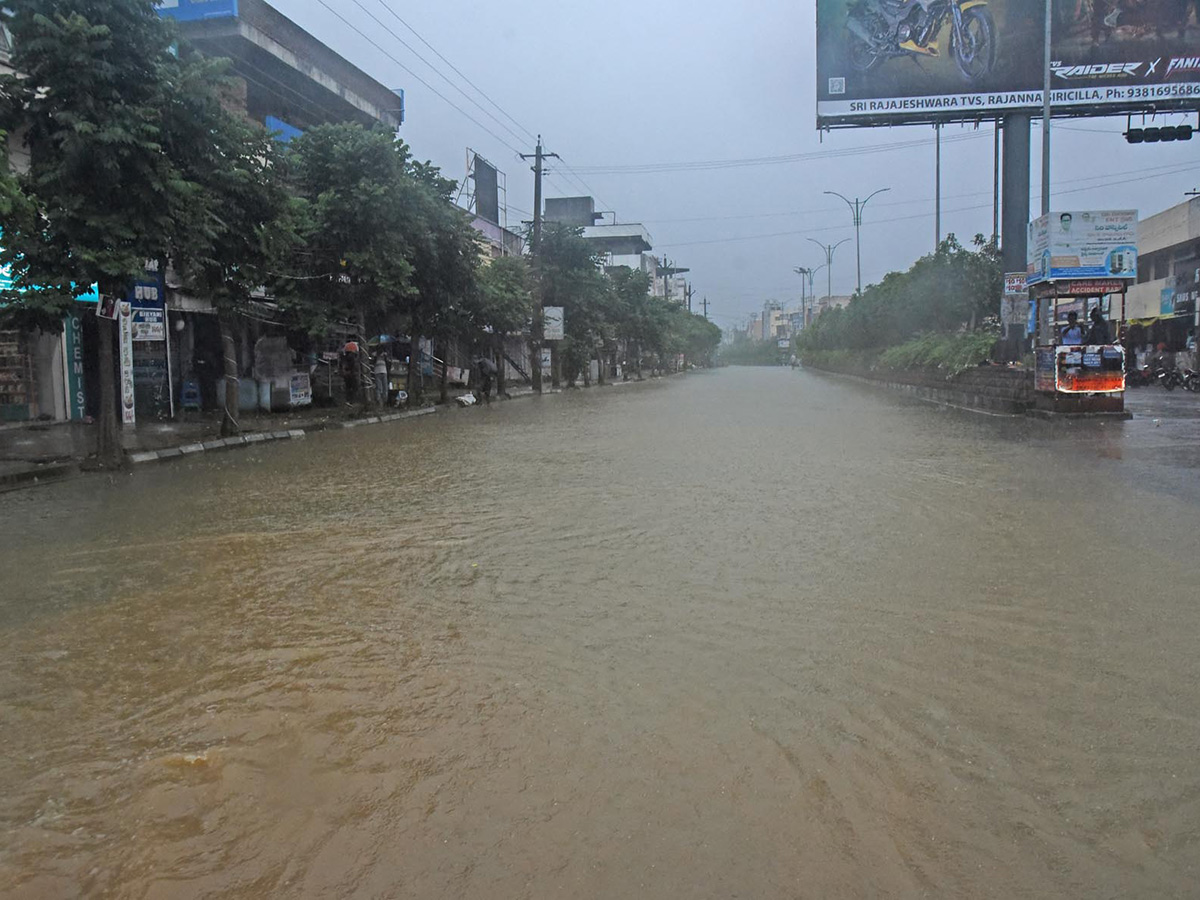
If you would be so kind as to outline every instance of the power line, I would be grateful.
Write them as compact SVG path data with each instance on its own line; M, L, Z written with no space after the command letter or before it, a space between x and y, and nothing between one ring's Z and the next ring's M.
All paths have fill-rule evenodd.
M833 150L774 156L683 162L601 166L577 166L577 171L586 174L618 175L623 174L650 174L674 171L707 171L719 169L777 165L826 159L834 159L929 146L929 139L922 139L856 148L841 148ZM943 138L943 143L960 142L990 137L990 133L981 132Z
M789 236L804 236L844 230L838 226L754 235L658 245L663 248L670 248L729 243ZM1163 171L1149 175L1145 174L1146 170L1132 178L1058 191L1058 194L1078 193L1112 185L1125 184L1194 171L1194 164L1178 164L1169 171ZM879 225L929 218L934 213L918 213L913 215L874 220L866 224ZM968 212L991 207L991 203L983 203L944 211L950 213Z
M513 152L518 154L522 152L480 122L418 75L394 55L380 45L367 34L347 19L325 0L318 0L318 3L343 23L434 94L482 130Z
M655 225L763 219L768 218L785 218L812 215L831 215L840 212L833 208L716 216L706 216L669 219L648 219L643 222L648 225ZM1111 178L1138 173L1144 174L1156 172L1167 174L1176 174L1181 167L1191 164L1174 163L1162 166L1136 169L1059 181L1060 185L1079 184L1085 182L1099 182L1093 187L1102 187ZM933 199L928 197L922 197L876 203L881 207L908 206ZM943 195L943 199L964 199L973 197L992 196L992 190Z
M378 0L380 5L415 36L420 41L482 97L490 103L520 130L531 141L536 140L535 135L506 111L484 91L475 84L470 79L431 44L392 8L383 0Z
M518 141L524 141L524 137L516 132L477 101L419 53L408 43L375 15L359 0L353 0L354 4L414 56L440 77L466 99Z

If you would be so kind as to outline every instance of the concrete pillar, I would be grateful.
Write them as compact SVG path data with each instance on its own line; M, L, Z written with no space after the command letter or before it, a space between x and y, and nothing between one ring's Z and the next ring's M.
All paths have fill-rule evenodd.
M1008 114L1003 121L1003 159L1001 244L1004 269L1008 272L1024 271L1026 266L1027 229L1030 218L1030 116L1026 114Z
M1004 272L1022 272L1026 270L1027 231L1030 215L1030 116L1026 114L1009 114L1004 117L1002 128L1003 153L1002 161L1001 245ZM1025 338L1023 326L1010 326L1004 342L1006 355L1011 359L1018 359Z

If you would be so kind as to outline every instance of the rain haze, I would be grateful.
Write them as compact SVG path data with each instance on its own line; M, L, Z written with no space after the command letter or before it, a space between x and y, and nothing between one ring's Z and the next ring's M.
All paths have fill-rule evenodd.
M1193 133L1200 102L1199 0L815 0L819 4L654 2L303 0L0 0L0 661L0 899L202 900L640 898L1195 900L1200 879L1200 355L1200 176ZM1065 117L1053 125L1053 212L1041 216L1039 85L1057 76L1062 107L1140 110L1137 119ZM1009 167L1001 246L973 238L993 231L994 123L1001 110ZM870 201L863 213L860 293L851 210L834 194ZM941 228L935 228L935 139L941 155ZM1049 49L1031 37L1059 18ZM554 204L535 218L535 183Z
M829 244L853 236L850 210L823 190L862 197L879 188L891 188L868 207L862 225L863 285L908 266L934 245L935 154L932 126L839 130L820 136L815 127L815 5L808 3L772 2L723 3L617 0L602 6L534 0L513 4L447 2L408 4L385 0L277 0L276 7L378 79L406 91L407 121L401 132L418 157L430 159L456 180L465 177L468 146L507 172L510 223L531 219L533 175L515 153L532 151L537 132L566 163L552 166L546 196L596 195L597 209L616 211L618 221L645 223L654 241L653 253L689 268L697 296L708 296L715 321L726 327L742 322L767 300L794 301L801 291L792 267L821 264L824 255L807 237ZM1195 182L1195 144L1125 145L1123 117L1054 123L1051 167L1056 208L1137 208L1144 216L1178 203ZM964 242L992 231L993 126L949 125L943 129L943 230ZM847 296L856 288L852 243L835 253L831 292ZM1035 122L1031 209L1039 203L1040 134ZM717 162L696 172L672 167L673 163ZM503 113L476 92L445 60L499 105ZM659 166L654 171L616 174L613 168ZM898 144L902 149L861 154L861 150ZM778 158L811 155L800 161L778 162ZM1159 122L1194 120L1175 114Z

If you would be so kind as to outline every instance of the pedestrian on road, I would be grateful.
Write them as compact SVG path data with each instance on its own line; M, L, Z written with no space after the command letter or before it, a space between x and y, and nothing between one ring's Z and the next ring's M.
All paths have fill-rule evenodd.
M381 345L376 356L374 366L374 375L377 397L380 404L386 406L389 392L389 361L385 347Z
M490 404L490 396L492 384L497 372L497 368L493 361L486 354L482 354L477 358L475 366L479 377L479 392L483 401Z

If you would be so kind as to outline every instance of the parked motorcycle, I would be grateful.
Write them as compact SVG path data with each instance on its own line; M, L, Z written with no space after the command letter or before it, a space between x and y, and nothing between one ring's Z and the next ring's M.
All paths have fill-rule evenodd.
M1159 368L1156 372L1156 380L1168 391L1172 391L1177 387L1185 384L1183 375L1174 369Z
M995 66L997 44L995 23L985 0L858 0L849 6L847 24L847 42L850 65L864 74L888 59L902 56L939 57L938 36L949 18L950 22L950 52L963 79L968 82L976 82L989 74Z
M1183 388L1194 393L1200 393L1200 373L1190 368L1185 368L1183 375Z

